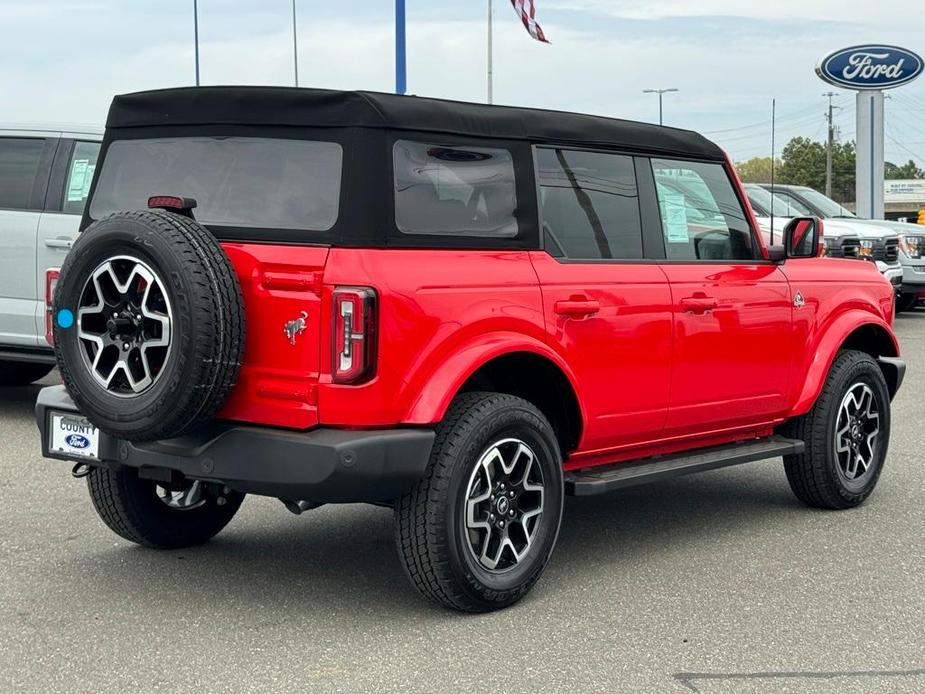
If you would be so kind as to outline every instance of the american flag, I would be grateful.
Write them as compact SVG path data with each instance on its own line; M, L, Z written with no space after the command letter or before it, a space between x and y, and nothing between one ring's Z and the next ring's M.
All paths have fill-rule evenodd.
M544 34L543 30L536 21L535 16L535 0L511 0L512 5L520 17L525 27L532 38L542 42L549 43Z

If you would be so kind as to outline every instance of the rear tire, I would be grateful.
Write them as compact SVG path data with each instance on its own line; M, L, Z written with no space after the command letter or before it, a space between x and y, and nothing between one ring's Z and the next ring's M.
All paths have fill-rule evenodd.
M490 393L469 393L456 398L439 426L428 469L423 479L397 501L395 509L396 542L407 574L420 594L444 606L466 612L487 612L512 605L528 593L547 565L557 538L562 513L563 485L560 453L554 431L542 413L527 401L510 395Z
M46 364L23 362L18 362L0 361L0 386L9 387L25 386L39 380L49 374L54 368L54 364Z
M203 544L220 532L230 521L242 503L244 495L236 492L224 495L225 502L219 506L219 497L202 492L200 502L193 507L182 509L172 508L158 496L158 483L140 478L134 468L111 469L99 467L92 470L88 477L88 489L96 511L105 524L118 535L131 542L153 549L179 549Z
M867 353L845 350L836 357L817 402L810 412L789 422L783 429L787 436L805 441L806 448L803 454L784 457L785 472L794 494L809 506L826 509L845 509L859 505L872 493L880 476L888 448L890 431L890 398L886 382L876 361Z
M897 312L905 312L914 310L918 303L918 293L904 293L897 297L896 302L896 308Z

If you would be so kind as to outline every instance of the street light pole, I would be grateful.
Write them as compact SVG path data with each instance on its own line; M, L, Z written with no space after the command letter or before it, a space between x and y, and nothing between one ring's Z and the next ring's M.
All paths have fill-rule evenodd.
M659 111L659 125L663 125L663 95L666 93L671 93L680 91L676 88L667 88L663 89L649 89L643 90L643 93L649 94L650 93L654 93L658 95Z

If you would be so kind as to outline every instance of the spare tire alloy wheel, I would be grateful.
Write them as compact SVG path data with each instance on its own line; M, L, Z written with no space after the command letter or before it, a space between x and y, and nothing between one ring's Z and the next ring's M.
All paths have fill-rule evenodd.
M170 351L172 313L169 299L162 280L152 268L138 258L121 255L104 261L92 273L85 284L78 303L77 322L77 336L83 348L81 352L87 368L100 386L117 396L128 396L144 392L153 385L162 372Z
M218 240L194 219L163 211L148 210L116 213L96 221L81 233L63 265L54 296L56 357L64 384L78 409L94 425L116 438L133 441L159 440L178 436L213 418L226 401L234 387L243 356L245 334L243 298L236 273Z

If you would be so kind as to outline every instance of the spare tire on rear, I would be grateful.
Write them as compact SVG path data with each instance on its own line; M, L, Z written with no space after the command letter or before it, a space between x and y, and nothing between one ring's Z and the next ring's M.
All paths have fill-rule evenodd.
M58 364L66 389L82 413L100 429L117 437L134 441L154 440L177 436L212 418L225 402L235 384L242 359L245 333L243 299L237 277L220 244L204 227L188 217L162 210L120 212L98 220L81 233L62 267L54 298L54 334Z

